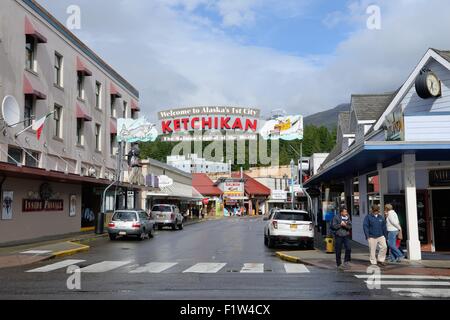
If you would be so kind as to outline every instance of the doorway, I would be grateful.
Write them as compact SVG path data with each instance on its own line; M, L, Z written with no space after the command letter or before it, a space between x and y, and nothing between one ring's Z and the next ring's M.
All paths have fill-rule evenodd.
M449 203L448 199L450 199L450 190L433 190L432 193L433 219L435 245L436 251L450 251L450 212Z

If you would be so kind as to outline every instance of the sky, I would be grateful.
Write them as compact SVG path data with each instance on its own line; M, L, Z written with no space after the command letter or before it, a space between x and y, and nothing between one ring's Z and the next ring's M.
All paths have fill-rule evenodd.
M349 102L351 94L392 92L399 88L407 78L428 48L450 49L450 18L450 1L446 0L166 0L37 0L63 23L69 16L66 11L71 4L81 8L81 29L72 31L140 91L140 103L143 114L155 120L157 111L173 108L224 105L259 108L266 114L275 109L283 109L290 114L310 115ZM366 11L374 5L380 9L379 29L368 28L367 21L373 21L373 11Z

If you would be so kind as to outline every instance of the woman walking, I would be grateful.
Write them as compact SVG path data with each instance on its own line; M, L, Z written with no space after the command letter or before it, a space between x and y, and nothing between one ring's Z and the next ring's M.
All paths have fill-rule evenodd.
M405 258L404 257L403 253L398 249L397 244L397 238L401 238L401 234L402 230L398 217L397 213L393 210L393 206L390 204L385 204L386 223L388 234L388 246L390 251L389 260L391 262L398 262Z

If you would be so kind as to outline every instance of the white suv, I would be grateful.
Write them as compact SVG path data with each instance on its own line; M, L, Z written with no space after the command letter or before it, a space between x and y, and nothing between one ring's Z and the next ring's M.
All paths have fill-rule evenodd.
M276 209L271 212L269 216L263 219L267 222L264 229L264 244L270 248L273 248L276 243L294 243L300 245L304 244L307 248L312 249L314 248L314 228L311 216L308 212L299 210Z

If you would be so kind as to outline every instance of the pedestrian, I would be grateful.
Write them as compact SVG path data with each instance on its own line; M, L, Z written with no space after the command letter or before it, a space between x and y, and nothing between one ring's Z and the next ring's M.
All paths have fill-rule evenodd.
M352 224L348 212L345 208L341 208L340 213L334 216L332 222L331 227L334 232L335 244L335 250L337 267L340 271L348 267L351 261L351 249L349 235L350 237L350 231L352 228ZM342 246L344 246L345 250L344 265L342 265L342 261L341 256Z
M366 239L368 240L370 255L370 263L373 265L377 265L377 261L383 266L387 265L385 264L387 247L386 241L387 237L387 231L386 222L384 218L380 213L380 209L378 205L373 205L372 208L371 213L367 215L364 220L363 227ZM376 252L378 246L379 248L378 258L377 260Z
M402 230L397 213L393 210L393 206L390 204L386 204L385 209L386 223L388 235L388 246L390 251L389 260L391 262L398 262L405 258L404 257L403 253L398 249L397 244L397 239L402 238Z

